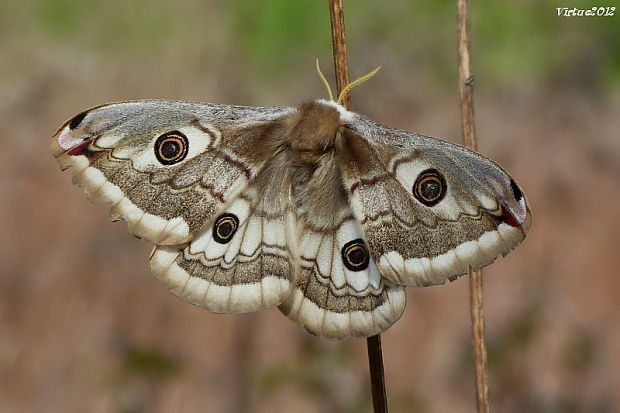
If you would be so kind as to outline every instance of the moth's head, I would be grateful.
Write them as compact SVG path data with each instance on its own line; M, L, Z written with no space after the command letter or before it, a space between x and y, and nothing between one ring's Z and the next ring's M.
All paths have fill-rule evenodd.
M319 99L309 104L314 107L319 111L324 111L331 112L335 109L337 116L337 121L340 126L353 122L355 115L354 113L348 110L342 105L336 101L323 99Z
M353 122L355 114L349 111L342 105L334 101L322 99L304 103L298 108L299 120L299 125L303 127L306 131L315 134L328 135L333 135L337 130L340 127Z

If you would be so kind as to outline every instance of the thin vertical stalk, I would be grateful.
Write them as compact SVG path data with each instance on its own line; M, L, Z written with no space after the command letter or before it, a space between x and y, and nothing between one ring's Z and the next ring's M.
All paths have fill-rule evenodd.
M245 314L237 318L232 346L231 360L227 363L230 383L229 385L232 390L229 394L229 398L226 406L223 411L230 413L244 413L252 411L252 402L251 398L253 366L255 365L255 344L261 316L256 313L252 314Z
M373 411L376 413L388 413L387 399L384 375L384 370L382 353L381 336L378 334L367 338L367 349L369 364L372 397L373 403Z
M341 0L329 0L332 35L334 64L338 91L337 96L349 82L349 77L346 54L346 45L343 4ZM374 413L388 413L381 342L380 334L367 338L367 346L373 407ZM342 104L350 110L351 104L350 96L346 96Z
M338 95L349 82L349 76L346 53L346 37L344 19L344 12L342 0L329 0L330 15L331 23L333 51L333 55ZM343 102L343 106L350 110L351 104L351 99L347 95Z
M469 0L457 0L458 51L459 69L459 83L460 103L464 144L473 149L477 149L475 129L474 108L473 97L474 77L472 73L470 49L470 29ZM487 356L484 327L483 298L483 282L481 270L474 271L469 267L470 293L470 303L472 326L472 339L475 367L475 386L477 410L480 413L489 413Z

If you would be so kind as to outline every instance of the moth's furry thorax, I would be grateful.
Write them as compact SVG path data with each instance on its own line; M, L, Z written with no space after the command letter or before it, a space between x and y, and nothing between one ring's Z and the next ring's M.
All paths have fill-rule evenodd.
M291 126L292 131L288 137L289 144L294 152L313 154L319 156L324 153L333 149L337 134L339 128L346 124L352 113L347 111L344 107L334 102L321 100L304 103L300 106L297 111L290 115L289 121Z

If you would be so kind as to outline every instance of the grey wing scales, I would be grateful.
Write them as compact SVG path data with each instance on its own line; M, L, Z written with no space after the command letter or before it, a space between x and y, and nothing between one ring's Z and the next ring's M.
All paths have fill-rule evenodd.
M84 187L87 194L93 201L112 202L111 216L115 219L121 218L127 221L131 233L153 243L171 245L189 241L199 232L203 225L217 214L225 204L237 196L258 173L273 154L271 141L279 137L272 132L279 119L295 110L291 108L264 108L163 101L136 101L104 105L87 110L65 123L53 137L51 148L62 169L71 168L74 182ZM172 155L180 147L182 156L162 163L162 156ZM258 146L266 149L262 151L251 151Z
M289 198L290 179L286 154L282 153L275 156L247 187L187 244L175 246L157 246L151 257L150 263L153 273L171 292L187 301L213 312L226 313L244 313L277 306L290 294L292 275L294 271L289 247L291 234L289 228L291 217Z
M525 196L514 180L497 164L466 148L444 141L383 126L358 116L344 133L343 146L337 151L342 169L343 180L355 216L361 224L372 255L381 273L393 282L406 285L423 286L443 283L467 272L468 266L477 269L493 262L498 255L505 255L523 239L531 223L531 214Z
M404 288L381 276L373 258L368 255L360 225L354 217L343 189L334 154L322 158L318 167L310 173L299 172L292 178L295 191L297 224L295 253L297 265L291 294L280 306L281 311L313 334L336 339L371 336L384 331L400 318L406 303Z

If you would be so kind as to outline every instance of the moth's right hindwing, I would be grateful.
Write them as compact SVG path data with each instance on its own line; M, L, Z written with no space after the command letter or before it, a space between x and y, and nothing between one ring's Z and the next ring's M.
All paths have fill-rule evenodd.
M203 228L189 244L177 246L157 246L149 261L154 275L174 293L189 302L214 312L223 313L244 313L277 306L290 294L291 280L294 271L290 248L294 234L289 232L290 208L288 197L290 184L287 154L283 152L274 157L244 190L218 214L212 222Z

